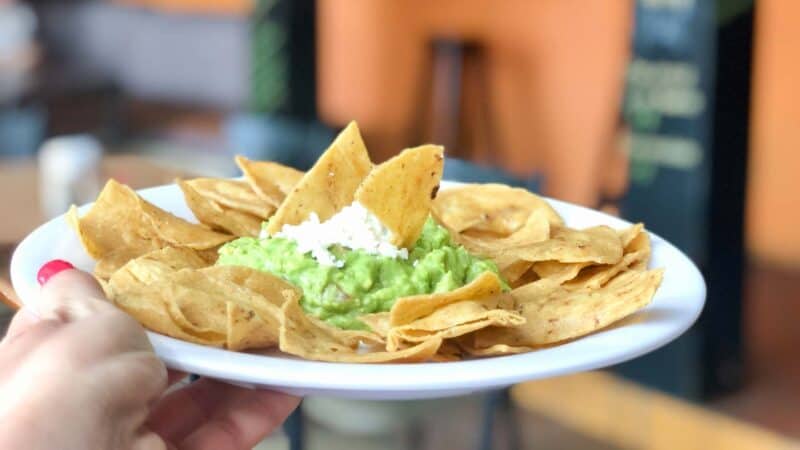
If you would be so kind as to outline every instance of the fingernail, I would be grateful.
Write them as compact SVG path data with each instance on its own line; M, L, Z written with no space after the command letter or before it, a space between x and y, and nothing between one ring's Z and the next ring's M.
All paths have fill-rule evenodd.
M68 269L72 269L75 267L70 263L63 260L52 260L42 265L37 274L37 280L39 284L43 286L51 277L60 272Z

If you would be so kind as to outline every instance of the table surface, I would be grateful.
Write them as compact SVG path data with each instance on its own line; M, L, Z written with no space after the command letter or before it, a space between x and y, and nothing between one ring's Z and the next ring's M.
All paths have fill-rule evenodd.
M36 161L32 159L0 159L0 203L6 213L0 226L0 243L17 243L45 219L40 207L39 194L40 179ZM135 155L111 155L104 158L101 164L101 173L106 178L113 178L136 189L158 185L172 182L176 177L187 176L185 172L159 166L142 157Z

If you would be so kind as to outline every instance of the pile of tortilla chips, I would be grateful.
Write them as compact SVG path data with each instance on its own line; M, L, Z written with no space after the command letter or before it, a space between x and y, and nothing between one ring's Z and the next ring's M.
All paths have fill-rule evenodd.
M355 122L347 126L306 174L276 163L235 158L244 175L244 180L202 178L177 181L187 203L200 223L190 223L152 205L126 186L110 180L89 212L81 218L73 206L67 217L88 253L97 260L95 274L111 300L150 330L190 342L236 350L277 347L283 352L313 360L368 363L387 362L450 361L467 357L518 353L568 341L609 325L648 305L661 281L662 270L647 270L650 253L649 237L641 224L620 231L602 225L581 230L569 228L545 200L525 190L494 184L473 184L438 192L443 166L443 148L429 145L408 149L383 164L373 166ZM300 224L315 212L323 221L357 200L393 232L393 244L408 247L415 242L429 214L452 233L453 239L475 254L494 260L511 291L504 291L500 277L489 271L455 291L398 298L390 311L360 317L372 331L341 330L303 312L300 290L277 276L245 267L214 266L219 246L240 236L258 236L267 218L266 232L275 233L285 224Z

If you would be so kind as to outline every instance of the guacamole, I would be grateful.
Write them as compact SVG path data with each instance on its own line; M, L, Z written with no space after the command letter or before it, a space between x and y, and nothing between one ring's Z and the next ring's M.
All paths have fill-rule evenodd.
M398 297L420 294L451 291L468 283L485 271L498 272L493 262L470 255L463 247L453 243L447 230L429 218L407 260L369 254L363 251L334 247L329 250L345 264L339 268L320 264L308 254L298 253L296 242L283 238L260 239L245 237L227 243L219 251L218 265L241 265L269 272L279 276L302 289L304 294L301 303L305 311L341 328L350 329L366 329L366 325L356 319L360 314L388 311Z

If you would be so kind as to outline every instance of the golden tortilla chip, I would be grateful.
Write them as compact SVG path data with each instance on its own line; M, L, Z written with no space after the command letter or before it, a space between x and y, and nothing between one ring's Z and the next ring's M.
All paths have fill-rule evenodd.
M435 337L443 339L454 338L489 326L510 327L522 325L526 320L516 312L497 308L497 301L490 298L483 300L468 300L455 302L442 307L427 316L402 326L391 328L387 338L387 350L392 351L402 347L405 342L414 343L422 342Z
M111 290L117 293L125 291L136 285L143 285L147 286L159 283L176 271L186 268L197 268L205 266L205 261L198 257L192 250L169 247L166 247L141 256L126 263L109 278L106 284Z
M259 235L261 229L262 219L243 211L225 208L216 201L199 193L189 182L178 180L177 184L183 192L186 203L200 222L214 229L223 231L238 236L249 236L254 237Z
M532 270L537 274L539 278L549 278L560 284L573 279L577 276L583 268L589 265L589 263L564 263L557 261L540 261L532 264Z
M629 265L632 270L646 270L651 256L651 245L649 235L645 229L640 227L634 237L627 241L623 237L624 252L627 254L638 253L640 257ZM638 228L642 224L638 224L631 228Z
M510 286L515 289L534 282L542 280L533 270L530 270L524 274Z
M244 307L240 304L233 302L227 302L227 321L226 348L233 351L237 351L255 348L265 348L276 344L275 332L264 324L262 320L252 309Z
M114 278L117 280L126 273L144 284L151 284L162 280L174 272L185 268L199 269L208 265L205 260L198 255L197 252L190 249L171 247L166 247L141 256L125 265Z
M246 288L257 293L276 306L280 307L286 300L295 299L300 299L302 292L295 286L279 277L266 272L243 266L210 266L199 271L213 278L226 281Z
M480 299L500 293L502 288L500 280L495 273L486 271L468 284L450 292L437 293L398 298L392 307L390 313L390 323L392 327L405 325L430 314L440 308L449 304L464 300Z
M512 346L504 344L496 344L485 348L468 349L467 353L472 356L478 356L482 357L493 356L498 356L525 353L535 350L534 348L526 346Z
M208 266L215 264L219 256L218 251L221 246L219 246L201 250L196 250L197 255L206 261Z
M615 264L622 258L623 250L620 239L614 230L606 226L598 226L580 230L576 230L564 227L554 227L551 231L551 238L545 241L516 248L505 249L493 258L501 270L520 260L535 262L552 260L564 263L582 263Z
M291 300L284 303L283 308L283 321L280 331L280 347L281 351L307 359L322 361L363 363L402 362L415 362L429 360L435 355L441 343L441 339L430 339L418 345L395 352L380 351L364 353L359 351L358 342L351 338L346 330L342 330L306 315L302 308L297 300Z
M637 223L632 226L618 232L621 241L624 248L628 246L633 240L645 231L643 223Z
M629 271L620 275L598 290L584 289L574 291L555 286L548 279L538 286L524 286L511 292L517 299L519 312L527 320L524 325L513 328L489 328L475 332L475 348L486 348L499 343L512 346L541 346L582 336L603 328L631 314L647 305L651 300L662 279L663 270L653 270L646 272Z
M358 320L367 325L373 332L382 337L386 337L391 327L390 324L390 317L389 312L381 312L377 313L366 314L359 316Z
M199 250L216 247L234 238L234 236L213 231L203 225L191 223L157 207L137 196L141 211L150 222L156 235L165 242L173 246L186 247Z
M515 287L520 284L520 280L527 274L528 274L534 263L527 261L519 260L502 269L500 273L503 278L510 286ZM538 280L538 275L534 272L533 274Z
M125 263L130 260L154 250L170 245L195 249L207 249L215 247L234 237L213 232L201 225L189 223L153 206L139 197L133 190L110 179L90 210L84 217L78 217L77 209L73 207L68 213L68 221L76 231L87 253L100 262L98 269L100 276L106 278Z
M209 274L208 270L195 271L183 270L174 274L170 279L173 285L185 287L186 291L175 292L169 299L172 303L176 303L191 322L199 325L197 321L204 321L217 327L221 320L226 333L228 328L227 309L227 302L232 302L246 310L252 310L264 324L260 332L268 333L272 340L268 344L262 341L261 345L266 347L277 342L280 323L282 315L280 308L257 292L224 279L215 277L213 271ZM199 318L200 313L211 317ZM180 296L186 292L186 296Z
M625 245L624 254L620 261L612 265L595 265L582 270L579 275L565 284L566 289L580 289L584 288L593 289L598 288L625 270L646 270L650 255L649 237L640 225L636 225L620 233L621 242Z
M460 346L452 340L444 340L442 343L436 354L432 357L432 361L439 362L450 362L462 360L464 353Z
M532 212L528 217L522 227L505 237L499 237L491 235L484 235L478 236L465 233L461 235L455 233L454 238L472 252L483 255L492 256L500 254L504 251L509 249L513 249L545 241L550 238L550 226L547 213L541 209Z
M137 196L133 191L110 179L91 208L83 217L79 217L77 209L73 204L67 215L68 221L76 232L87 253L94 259L102 259L114 255L107 264L111 272L129 260L167 245L157 235L151 224L139 209Z
M138 255L129 251L131 250L126 248L119 252L113 252L108 254L97 260L94 269L94 274L98 279L107 280L118 270L128 262L137 257Z
M228 327L227 322L227 307L225 298L214 292L207 291L200 285L176 281L176 277L183 276L188 272L181 271L172 274L159 284L162 291L162 295L171 316L176 322L186 329L209 331L223 336L227 334ZM197 274L197 271L190 271L191 274Z
M436 195L442 174L443 166L443 148L439 146L425 145L406 150L372 169L355 194L355 200L376 216L392 233L391 243L398 247L410 248L415 243L429 215L432 200Z
M544 199L526 190L499 184L469 184L464 186L443 190L432 203L432 213L444 226L457 233L470 231L491 233L499 237L507 236L521 228L533 211L542 211L546 216L550 224L559 226L563 225L563 220Z
M249 214L263 220L268 218L278 207L261 198L246 181L215 178L196 178L184 182L195 190L200 196L212 200L224 208Z
M108 299L132 316L145 327L159 333L196 343L215 346L223 346L225 334L223 330L215 330L190 321L179 308L175 308L169 297L176 295L171 291L175 288L169 278L177 270L205 264L203 260L193 255L186 249L164 248L130 261L112 275L105 287Z
M598 289L610 280L645 258L645 254L642 252L627 253L617 264L609 265L598 265L589 267L585 269L575 278L564 284L565 288L574 290L579 289Z
M217 347L223 347L225 343L225 335L212 332L201 332L197 330L186 331L175 322L167 309L167 305L162 298L163 294L159 285L137 285L137 287L120 292L113 291L113 303L118 307L137 320L141 325L150 330L158 333L188 342Z
M300 181L304 174L302 171L270 161L253 161L239 155L235 157L236 163L243 173L247 182L258 196L263 200L271 204L274 208L278 208L297 183Z
M475 339L476 333L471 333L446 341L454 344L458 346L463 356L475 356L479 357L492 356L498 356L523 353L535 350L537 348L526 346L514 346L503 344L495 344L487 347L479 348L475 346ZM486 327L485 331L491 330L495 327Z
M282 280L265 273L250 273L251 269L240 267L205 267L207 262L191 250L183 248L165 248L148 254L129 262L113 275L108 284L112 299L149 329L183 339L187 334L193 337L192 342L207 343L219 346L224 344L235 350L258 347L268 347L277 343L281 314L279 306L283 301L273 297L299 298L297 291Z
M355 122L351 122L339 135L313 166L302 178L288 195L269 222L266 230L271 235L279 231L286 224L296 225L308 219L312 213L316 213L321 221L325 221L341 209L353 202L355 192L372 167L368 154Z

